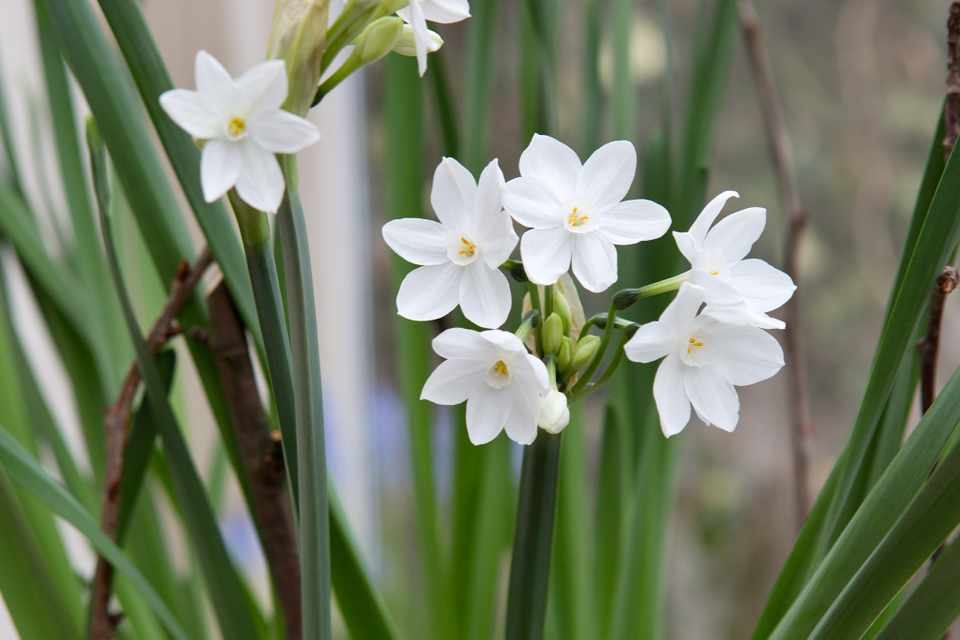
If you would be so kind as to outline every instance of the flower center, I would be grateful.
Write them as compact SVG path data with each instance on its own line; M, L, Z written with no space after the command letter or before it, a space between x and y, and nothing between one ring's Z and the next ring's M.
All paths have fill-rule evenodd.
M487 383L492 387L496 389L500 389L505 387L510 384L511 377L509 368L507 364L503 359L498 359L490 368L487 375Z
M247 126L244 118L237 116L232 116L227 123L227 132L229 137L234 140L243 137L247 131Z
M574 228L582 226L589 221L590 217L588 214L580 213L579 207L574 206L570 212L567 221L569 226Z
M720 273L720 271L716 270L711 270L710 272L709 270L709 275L714 276L718 276Z
M477 248L475 243L474 243L464 236L460 234L459 239L459 246L458 255L459 255L465 258L472 258L476 253ZM501 362L498 364L502 364L502 360Z
M695 337L690 337L688 341L687 350L687 354L691 355L695 349L701 349L705 346L704 343Z

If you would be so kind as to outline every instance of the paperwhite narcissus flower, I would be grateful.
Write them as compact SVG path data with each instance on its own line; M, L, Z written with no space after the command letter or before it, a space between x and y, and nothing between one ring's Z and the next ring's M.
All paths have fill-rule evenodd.
M678 248L690 264L689 281L702 287L713 316L728 322L740 322L766 328L784 329L784 322L766 315L790 299L796 288L791 278L761 259L744 259L764 229L766 217L765 208L752 207L730 214L713 226L728 199L739 196L735 191L724 191L706 205L688 232L673 232Z
M396 299L399 315L412 320L433 320L448 314L459 304L467 319L483 328L498 328L506 321L511 305L509 282L498 267L510 256L518 241L510 217L502 210L501 195L504 178L496 160L489 163L482 173L478 184L468 170L452 158L444 158L435 171L431 197L432 206L440 222L417 218L392 220L383 226L382 236L391 249L407 261L421 266L407 275L402 282Z
M593 292L603 291L617 280L617 254L615 245L627 245L660 237L670 226L670 216L663 206L648 200L623 200L629 190L634 177L637 159L633 145L627 141L610 142L596 151L582 164L576 153L566 145L550 137L536 134L519 159L520 177L507 182L504 196L504 207L517 221L532 229L524 234L521 241L521 256L528 277L536 284L550 285L570 269L585 288Z
M412 26L419 72L422 77L427 70L427 53L437 49L431 48L437 44L437 36L427 28L427 21L445 24L458 22L470 17L470 9L468 0L410 0L409 5L396 13Z
M728 431L733 431L739 419L739 401L735 387L753 384L769 378L776 374L784 365L782 348L771 335L758 327L727 324L709 315L709 306L703 314L698 312L705 299L705 290L685 282L676 296L657 321L642 325L624 347L627 356L631 361L647 363L664 357L656 372L653 392L664 436L670 437L682 431L689 421L691 404L702 421Z
M283 176L275 154L294 154L319 140L319 132L311 122L280 109L287 96L287 76L283 61L273 60L258 64L235 80L214 57L204 51L198 51L195 62L196 91L177 89L164 92L158 100L173 121L195 138L205 140L201 161L201 180L205 199L209 202L219 199L234 185L242 201L261 211L276 212L282 200L285 185Z
M520 444L529 445L536 438L541 399L549 388L548 375L545 365L538 359L528 353L521 340L513 334L498 330L480 332L454 327L443 332L432 341L434 351L446 360L435 369L423 387L421 398L441 405L455 405L467 401L466 420L469 439L475 445L489 443L505 428L509 438Z
M538 419L538 426L549 433L553 434L557 434L561 432L568 426L570 419L570 414L566 395L556 389L552 389L542 398Z

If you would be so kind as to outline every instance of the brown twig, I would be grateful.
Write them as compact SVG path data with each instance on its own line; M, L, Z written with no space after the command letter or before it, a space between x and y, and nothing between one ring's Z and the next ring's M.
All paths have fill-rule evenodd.
M790 142L781 105L773 84L772 75L755 9L751 0L741 0L738 5L740 24L752 73L757 90L770 153L773 163L782 202L786 212L788 223L785 240L784 269L796 282L798 278L799 245L807 220L807 213L802 205L796 185ZM805 519L810 505L809 462L813 431L808 399L805 356L800 330L800 297L797 291L785 307L786 328L784 337L787 359L790 365L787 369L791 423L791 441L795 495L795 516L798 529Z
M225 283L221 282L208 297L211 325L209 343L224 392L236 438L242 471L249 479L251 513L258 530L267 564L285 619L288 639L297 640L301 637L300 573L295 532L285 481L286 477L279 432L271 432L268 418L260 399L243 324Z
M945 135L943 143L945 157L949 157L960 134L960 2L952 2L949 11L947 25L947 57L946 98L944 112Z
M929 307L929 314L927 331L925 336L918 345L921 359L921 412L926 413L933 404L936 394L936 368L939 349L942 320L946 297L958 286L958 270L951 266L946 266L934 286Z
M137 364L133 363L127 373L115 403L108 408L105 418L106 443L105 484L101 516L101 528L115 543L119 516L120 500L120 483L123 471L123 455L126 445L133 402L142 379ZM192 294L202 277L213 261L208 249L204 249L192 267L186 262L181 263L172 283L167 301L147 337L147 345L151 352L156 352L172 337L179 334L181 330L175 319ZM112 565L102 556L98 556L93 585L92 608L90 622L90 637L94 640L106 640L114 637L119 617L109 614L109 603L112 589L113 571Z

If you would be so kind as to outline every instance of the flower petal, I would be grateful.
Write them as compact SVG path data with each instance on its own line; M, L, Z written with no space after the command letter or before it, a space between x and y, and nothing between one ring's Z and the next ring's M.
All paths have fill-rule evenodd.
M511 256L520 239L514 229L512 220L505 212L501 211L493 215L485 216L489 219L477 237L481 247L483 260L490 268L498 268Z
M542 183L533 178L522 177L513 179L506 183L503 193L503 206L512 217L524 226L536 229L549 229L558 227L563 225L565 213L562 207L553 194L546 190Z
M529 230L523 234L520 241L521 247L521 256L525 271L529 279L536 284L547 285L552 284L570 268L574 242L571 234L561 227L552 229L535 229Z
M663 434L668 438L681 432L689 422L690 416L690 404L685 391L683 381L683 372L684 366L679 357L675 355L668 355L659 366L654 378L653 392Z
M536 390L525 386L511 385L510 411L505 426L508 437L515 442L522 445L528 445L534 442L537 436L537 419L539 415L540 395Z
M691 266L696 263L702 250L689 232L673 232L673 236L678 249Z
M734 305L708 305L701 315L706 316L727 324L742 326L752 326L764 329L784 329L786 325L783 321L748 306L746 302Z
M477 185L474 178L466 168L456 160L445 156L436 169L434 175L431 194L431 204L439 220L453 232L467 231L477 195Z
M424 15L427 20L443 24L455 23L466 19L470 17L470 9L468 0L415 0L421 7Z
M422 266L412 271L404 277L398 292L396 301L399 315L408 319L418 321L434 320L450 313L457 305L461 268L451 263L438 265Z
M487 364L495 352L495 346L480 332L462 328L450 328L441 333L433 339L432 346L435 353L444 358L450 359L475 360Z
M525 178L535 178L558 202L565 203L571 200L574 195L581 167L580 159L570 147L549 136L534 134L530 144L522 153L519 160L520 174Z
M702 247L708 231L718 216L728 200L733 197L739 197L738 193L734 191L725 191L713 198L703 209L689 230L689 232L692 236Z
M481 230L485 226L485 220L494 213L499 214L502 210L502 199L505 182L504 176L499 164L498 160L494 159L483 169L477 182L477 188L475 206L477 211L483 219L478 226Z
M625 139L608 143L599 148L587 159L579 173L576 185L577 202L589 210L603 210L616 204L625 198L630 189L636 172L637 154L633 144Z
M709 325L704 332L704 341L707 345L706 353L710 366L715 367L732 385L741 386L754 384L774 376L784 365L784 357L782 349L778 341L765 331L755 327L718 324Z
M466 421L469 438L472 444L479 445L485 444L496 438L505 425L512 405L507 395L508 391L494 389L485 385L479 385L467 400Z
M706 302L718 305L734 305L742 303L744 299L740 290L736 287L734 282L725 275L712 274L700 269L694 269L689 272L689 282L702 288L704 292Z
M241 151L242 163L236 186L237 192L244 201L253 207L261 211L275 213L281 204L285 187L283 175L275 156L269 152L248 141L244 141L238 145Z
M604 238L599 233L577 234L574 238L572 261L573 273L581 284L588 290L595 293L604 291L617 280L617 254L615 246Z
M711 252L720 254L730 263L740 260L746 256L764 229L766 220L766 210L762 208L752 207L728 215L711 229L707 234L704 244L705 249Z
M427 25L423 10L420 2L412 1L401 16L410 24L413 30L415 47L418 66L418 72L421 77L425 75L427 68L427 56L430 46L430 31Z
M673 327L659 321L654 321L642 325L638 328L634 335L624 346L624 350L628 359L634 362L648 363L667 356L673 349L677 341L677 336Z
M683 283L676 296L665 309L658 320L667 326L672 328L677 333L685 333L695 318L701 306L704 302L704 290L700 287L687 283Z
M296 153L320 140L320 133L314 124L307 120L285 111L279 110L262 112L249 123L249 134L258 145L273 153L291 154Z
M638 199L623 201L602 213L599 219L600 229L604 236L612 243L618 245L628 245L643 241L653 240L662 236L670 226L671 222L670 215L664 207L650 200Z
M789 275L773 267L763 260L757 259L746 259L730 267L730 278L734 281L737 288L751 307L761 311L768 311L778 308L787 302L796 290L796 286Z
M421 392L420 398L441 405L455 405L464 402L475 389L485 384L483 380L487 367L486 363L480 363L475 361L453 360L447 360L438 366L427 379Z
M687 395L701 420L709 425L714 425L726 431L731 432L736 428L739 417L739 400L733 385L722 376L720 372L709 366L687 367L683 370L683 385Z
M236 103L237 114L251 118L261 112L279 109L287 97L288 83L285 65L282 60L268 60L254 66L237 79L235 83L236 91Z
M468 320L479 326L490 329L500 327L506 322L511 306L510 288L506 276L498 269L489 267L485 262L477 260L463 270L459 288L459 300L461 309Z
M383 226L382 235L385 242L394 252L408 262L419 265L437 265L446 263L449 259L447 255L447 235L442 225L436 221L419 218L404 218L390 221Z
M480 335L494 347L509 352L527 354L526 349L521 339L513 333L497 329L480 332Z
M205 201L212 202L219 199L236 183L242 166L242 149L240 144L222 140L210 140L204 145L201 156L201 180Z
M182 129L195 138L202 139L209 139L218 137L222 134L223 126L222 118L215 108L206 100L204 96L196 92L182 89L175 89L163 93L159 98L160 104L171 119Z
M195 79L197 91L204 94L219 95L229 94L232 90L233 80L229 73L217 59L206 51L200 49L195 56Z

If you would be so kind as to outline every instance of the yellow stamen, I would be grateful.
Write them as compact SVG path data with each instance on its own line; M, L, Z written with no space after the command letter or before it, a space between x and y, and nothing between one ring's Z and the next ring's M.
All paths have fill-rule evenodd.
M579 214L579 207L573 207L568 217L568 224L572 227L578 227L584 224L589 220L590 216L586 214Z
M508 368L506 364L503 360L499 360L494 364L493 368L496 374L505 377L509 374Z
M709 274L713 276L716 276L720 274L720 272L718 271L710 271Z
M464 236L460 235L459 240L461 247L458 252L458 255L468 258L474 256L476 252L476 244L472 242Z
M229 136L235 138L241 136L246 132L246 124L244 119L238 116L234 116L228 121L227 128Z
M704 347L704 343L696 338L694 337L689 337L688 344L687 353L690 355L695 348L699 349Z

